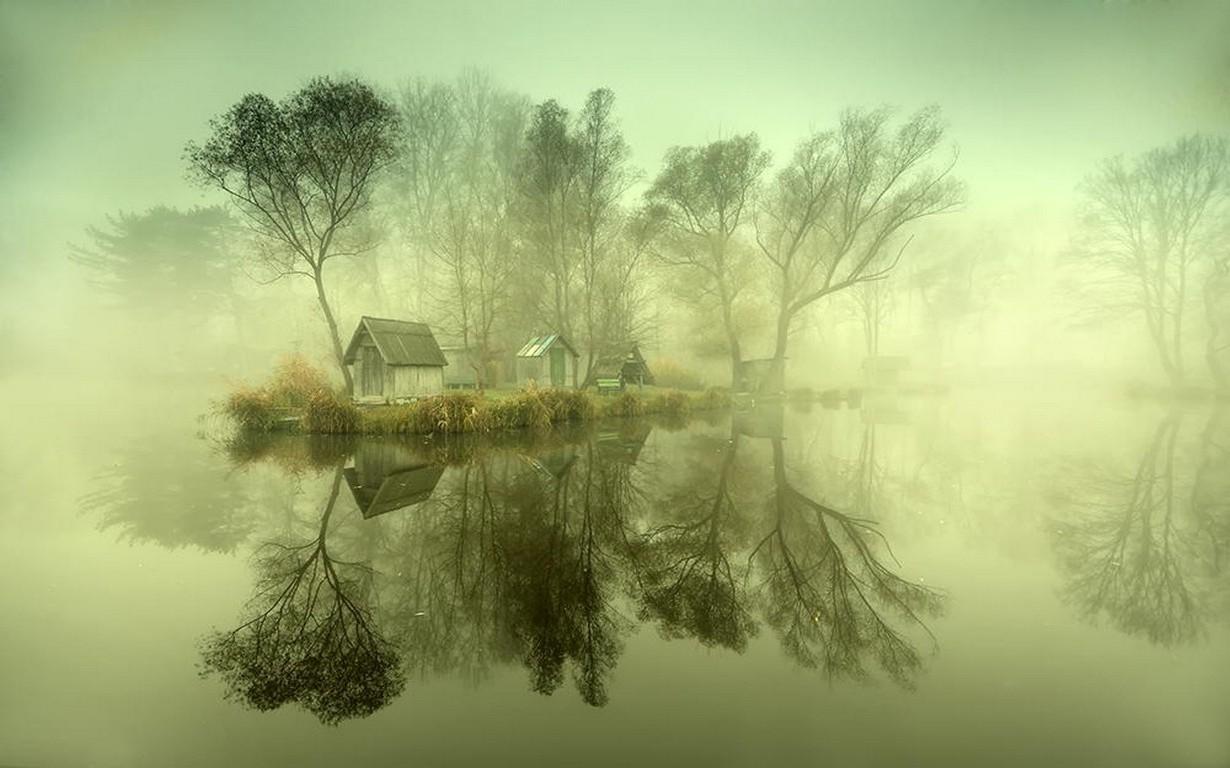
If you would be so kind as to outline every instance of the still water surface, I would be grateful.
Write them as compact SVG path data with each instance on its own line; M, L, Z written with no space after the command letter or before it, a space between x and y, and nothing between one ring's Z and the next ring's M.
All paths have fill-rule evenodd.
M949 398L868 402L862 410L782 409L674 423L623 421L547 435L478 440L276 438L226 441L188 421L65 413L98 434L48 428L4 444L2 557L12 571L2 594L0 764L120 766L271 765L1230 765L1230 412L1194 407L1176 411L1126 402L1015 401L955 394Z

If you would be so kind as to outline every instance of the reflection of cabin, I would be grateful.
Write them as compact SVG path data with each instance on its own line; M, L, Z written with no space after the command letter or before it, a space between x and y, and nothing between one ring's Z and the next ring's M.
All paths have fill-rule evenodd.
M575 383L578 354L563 336L556 334L533 337L517 352L517 384L524 385L533 382L541 386L565 387Z
M620 351L600 357L595 363L591 378L600 390L622 390L629 385L641 386L654 383L653 376L637 344L634 343Z
M401 445L377 442L362 442L356 451L354 466L345 468L344 474L356 503L365 519L419 504L430 498L444 470L443 465L433 465L418 457Z
M614 426L606 425L596 433L596 445L599 455L610 461L627 464L635 464L653 427L645 421L631 421Z
M566 445L556 449L543 452L527 458L528 462L534 469L545 477L558 481L563 479L577 459L577 451L574 445Z
M428 326L421 323L365 317L360 320L345 354L345 363L353 368L355 398L378 398L386 401L442 392L444 385L444 368L448 363Z
M480 364L478 351L473 348L456 345L445 345L440 348L447 362L447 366L444 371L444 386L449 389L476 389L478 385L478 372Z
M740 385L737 391L759 393L781 393L784 389L784 371L780 368L775 368L773 358L744 360L740 363Z
M864 359L862 367L865 382L867 386L891 388L899 385L902 372L909 368L909 359L902 356L871 356Z

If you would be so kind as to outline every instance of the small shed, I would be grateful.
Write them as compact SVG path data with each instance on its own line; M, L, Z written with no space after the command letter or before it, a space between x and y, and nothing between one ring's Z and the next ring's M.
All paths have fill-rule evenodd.
M629 385L641 386L654 384L654 378L637 344L633 343L620 351L602 356L596 361L591 376L591 381L598 384L602 388L613 388L622 389Z
M443 345L441 350L448 364L444 372L444 386L449 389L478 389L478 372L480 364L478 350L460 345Z
M563 336L558 334L550 334L533 337L517 352L517 383L522 386L532 382L544 386L563 387L575 384L579 354Z
M440 393L444 388L444 368L448 363L428 326L421 323L363 316L344 355L345 364L352 366L355 399L379 399L384 401Z
M900 384L901 374L910 367L908 358L901 356L870 356L864 359L862 367L866 385L870 387L893 388Z

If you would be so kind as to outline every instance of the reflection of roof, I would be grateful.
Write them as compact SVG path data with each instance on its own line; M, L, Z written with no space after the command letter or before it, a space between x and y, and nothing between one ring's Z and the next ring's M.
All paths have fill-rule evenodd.
M366 519L424 502L431 496L444 470L443 465L424 465L385 475L377 488L362 485L357 469L351 466L344 470L345 476L357 504Z
M604 457L614 461L630 464L635 464L641 452L652 429L651 424L638 422L631 428L605 430L597 432L597 448Z
M363 316L346 351L345 362L353 364L364 330L370 336L387 364L402 365L444 366L448 364L429 327L422 323L367 317Z
M577 458L574 446L566 446L556 450L550 451L534 456L526 456L527 460L534 469L557 480L562 479Z
M575 356L579 355L564 336L557 334L550 334L531 338L517 353L517 357L539 357L545 354L554 344L559 343L571 352Z

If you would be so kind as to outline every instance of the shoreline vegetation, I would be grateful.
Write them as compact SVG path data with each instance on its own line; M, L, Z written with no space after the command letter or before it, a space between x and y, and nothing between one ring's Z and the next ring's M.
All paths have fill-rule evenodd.
M295 432L303 434L372 435L485 433L524 429L546 429L555 425L590 422L606 418L625 418L655 415L682 418L694 412L721 410L732 405L728 391L713 388L700 391L657 389L601 395L585 390L530 387L518 390L458 391L426 396L400 405L359 405L335 389L324 372L297 355L281 359L265 385L237 385L217 407L217 411L242 432Z

